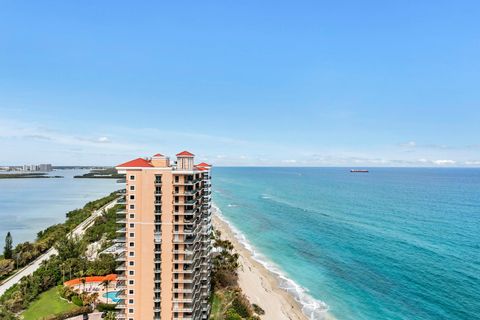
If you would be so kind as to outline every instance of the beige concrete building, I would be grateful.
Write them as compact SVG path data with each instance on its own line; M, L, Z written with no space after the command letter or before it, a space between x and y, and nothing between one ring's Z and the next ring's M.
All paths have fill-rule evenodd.
M211 185L210 166L205 163L194 165L194 155L186 151L177 154L177 162L172 164L168 158L158 153L151 158L139 158L117 166L118 172L126 175L125 210L119 211L117 221L120 226L117 240L123 251L118 257L118 286L122 291L119 296L122 299L118 305L117 319L140 320L159 319L163 320L180 319L208 319L210 311L208 299L210 294L211 248L210 235L212 231L211 224Z

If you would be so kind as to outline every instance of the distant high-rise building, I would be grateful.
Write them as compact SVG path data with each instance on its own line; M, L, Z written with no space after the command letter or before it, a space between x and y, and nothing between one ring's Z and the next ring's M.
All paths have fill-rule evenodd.
M158 319L165 320L177 319L192 320L208 319L210 311L209 305L211 261L210 257L211 243L211 186L210 165L203 163L194 166L194 155L186 151L177 154L177 164L171 164L169 158L158 153L149 159L139 158L117 166L118 172L126 175L126 183L125 210L118 211L119 235L117 241L123 249L117 260L119 261L117 286L123 290L118 308L117 319L138 320Z
M52 171L52 165L50 164L45 164L35 165L31 164L33 165L23 165L21 169L23 171L31 171L36 172L34 171L48 172Z
M37 167L39 167L39 171L45 172L49 172L52 171L52 165L50 164L41 164Z

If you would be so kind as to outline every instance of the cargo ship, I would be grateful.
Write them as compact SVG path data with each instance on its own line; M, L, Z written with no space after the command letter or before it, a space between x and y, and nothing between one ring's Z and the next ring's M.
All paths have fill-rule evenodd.
M351 169L350 172L355 173L367 173L370 171L363 169Z

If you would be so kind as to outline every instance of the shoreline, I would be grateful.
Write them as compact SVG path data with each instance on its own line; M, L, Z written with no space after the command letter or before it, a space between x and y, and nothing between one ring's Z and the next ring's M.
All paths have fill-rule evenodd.
M268 269L253 257L253 253L240 242L231 226L224 219L221 215L221 210L214 205L212 208L212 220L214 228L221 232L221 238L231 241L234 246L235 250L239 255L239 261L241 265L238 272L239 276L238 282L240 287L251 303L258 304L261 308L265 310L265 315L260 316L262 320L280 320L284 319L297 320L306 320L310 318L302 312L303 306L292 294L281 288L278 276ZM336 319L326 312L322 315L322 319Z

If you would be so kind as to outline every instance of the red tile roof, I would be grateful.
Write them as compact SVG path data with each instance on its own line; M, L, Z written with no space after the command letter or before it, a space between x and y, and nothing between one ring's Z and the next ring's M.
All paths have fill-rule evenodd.
M82 278L73 279L65 282L64 285L68 286L72 286L81 284L82 280L80 279L85 279L85 283L100 283L106 280L112 281L116 281L117 275L115 274L110 274L106 276L94 276Z
M135 159L119 165L116 167L153 167L153 165L149 161L142 158L139 158Z
M192 157L195 155L187 151L183 151L179 153L175 156L181 156Z
M159 153L156 154L152 157L163 157L165 156Z
M196 169L200 171L204 171L209 170L207 168L203 167L196 167Z
M201 163L196 165L198 167L210 167L212 166L204 162Z

